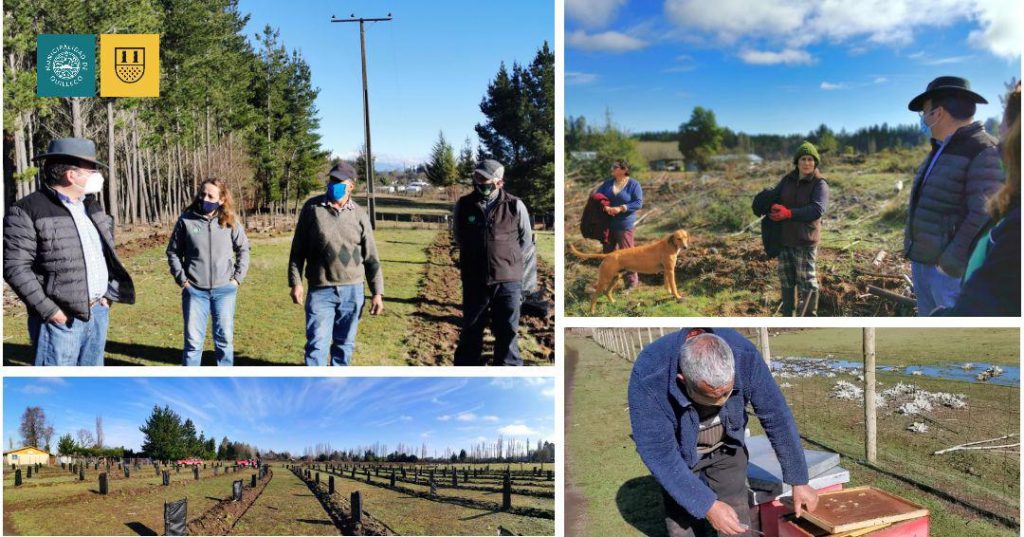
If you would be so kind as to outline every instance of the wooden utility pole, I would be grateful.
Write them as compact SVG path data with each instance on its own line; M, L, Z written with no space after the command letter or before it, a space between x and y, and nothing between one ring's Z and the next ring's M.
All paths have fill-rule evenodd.
M875 343L875 328L863 328L864 388L865 434L865 446L866 458L869 463L875 463L877 458L876 442L877 438L876 419L876 381L875 368L876 364Z
M771 358L768 329L763 327L758 329L759 343L761 353L766 364L771 368Z
M365 166L367 177L368 199L368 211L372 229L376 228L375 194L374 189L374 177L370 123L370 114L368 100L368 92L365 45L365 22L382 22L391 21L392 17L390 13L386 17L376 18L356 18L353 13L348 19L339 19L333 16L330 22L358 22L360 31L363 103L364 111L364 131L366 151L365 160Z

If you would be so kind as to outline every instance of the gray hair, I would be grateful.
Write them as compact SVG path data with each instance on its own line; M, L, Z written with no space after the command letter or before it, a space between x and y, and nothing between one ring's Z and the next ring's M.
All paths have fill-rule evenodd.
M713 334L705 333L696 336L685 342L680 352L679 361L679 370L683 375L688 383L695 386L703 382L717 389L734 381L734 355L728 343L720 337Z

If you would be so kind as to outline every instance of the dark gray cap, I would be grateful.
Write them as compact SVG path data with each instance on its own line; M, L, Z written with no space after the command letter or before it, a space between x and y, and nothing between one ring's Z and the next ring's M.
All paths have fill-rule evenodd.
M82 138L63 138L50 141L46 153L37 156L32 160L39 160L51 157L69 157L92 163L100 166L107 167L106 164L96 159L96 152L95 143L90 140Z
M332 179L340 181L351 180L355 181L357 176L356 170L348 162L340 162L333 167L328 174L330 179Z
M483 177L489 180L502 180L504 173L504 166L497 161L492 159L486 159L479 163L474 171L474 173Z

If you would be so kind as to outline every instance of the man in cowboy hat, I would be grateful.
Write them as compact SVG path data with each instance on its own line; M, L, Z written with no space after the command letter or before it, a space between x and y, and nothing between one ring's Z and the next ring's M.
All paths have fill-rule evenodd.
M473 180L474 192L460 198L454 208L453 237L460 252L460 268L463 291L463 324L454 358L455 366L485 365L482 360L483 332L489 318L494 338L494 362L510 366L522 365L517 339L520 311L524 293L532 292L536 286L536 266L535 249L529 215L524 202L503 190L504 165L487 158L475 168Z
M302 281L303 267L311 289L305 298L306 332L305 365L349 365L353 355L358 324L364 300L364 280L368 283L371 296L370 315L383 313L383 277L372 226L366 212L350 198L355 185L356 171L349 163L341 162L333 167L329 173L326 192L307 201L301 210L291 247L288 278L293 303L302 304L304 292Z
M988 104L985 99L971 90L967 79L951 76L941 76L929 83L925 91L911 100L908 109L919 113L922 131L930 136L931 150L918 169L914 178L905 228L904 254L912 263L912 277L919 315L926 316L939 307L950 307L955 303L960 290L960 279L964 272L973 241L988 220L985 205L987 197L999 187L1003 179L996 139L985 131L981 122L973 121L977 104Z
M106 165L96 159L95 145L91 140L76 138L51 140L46 153L35 158L44 161L42 170L43 188L15 202L4 219L4 279L26 305L28 312L28 327L35 355L35 365L102 365L109 321L109 309L112 302L135 303L134 283L115 253L112 220L101 208L94 196L102 190L103 178L97 168Z

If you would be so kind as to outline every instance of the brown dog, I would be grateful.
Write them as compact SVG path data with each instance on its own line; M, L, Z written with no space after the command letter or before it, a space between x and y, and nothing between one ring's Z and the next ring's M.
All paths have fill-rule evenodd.
M570 249L576 256L586 259L603 259L599 269L599 274L591 304L590 313L594 313L597 299L604 293L611 302L615 302L612 293L619 280L618 276L621 271L628 271L646 274L664 273L664 286L676 299L683 298L676 287L675 274L676 260L681 249L688 248L689 236L685 230L680 229L670 234L663 239L656 242L603 254L589 254L578 251L575 246L570 244Z

